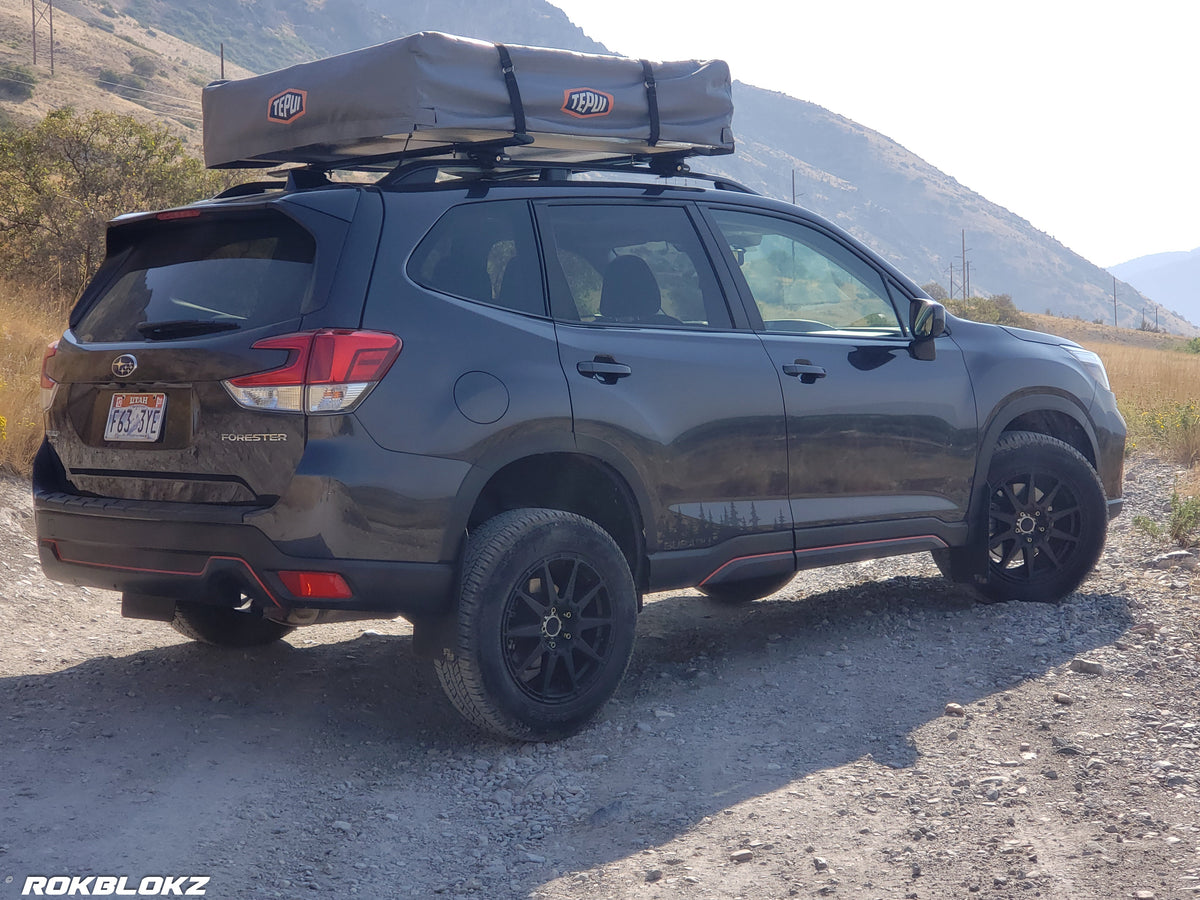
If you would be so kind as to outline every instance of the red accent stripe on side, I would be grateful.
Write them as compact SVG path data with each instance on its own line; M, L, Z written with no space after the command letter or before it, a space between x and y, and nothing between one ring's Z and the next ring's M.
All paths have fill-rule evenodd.
M933 535L921 535L895 539L886 539L838 544L821 547L808 548L796 551L797 554L808 554L838 549L870 546L882 544L896 545L910 542L930 540L936 541L944 547L949 547L943 540Z
M182 570L158 569L128 566L71 559L63 554L55 540L46 539L41 542L50 547L56 558L66 563L104 569L139 573L171 575L200 578L205 575L213 561L228 561L241 564L272 602L280 609L286 609L249 564L243 558L228 556L212 556L207 559L203 567L197 572Z
M745 560L771 558L772 557L791 556L794 551L783 551L763 554L757 554L735 558L728 561L700 582L700 586L706 584L727 567L734 564Z
M911 542L931 540L935 541L944 548L948 546L943 540L933 535L922 535L903 538L854 542L817 547L794 551L796 555L816 553L840 549L871 546L884 544L889 545L897 545ZM740 561L792 555L793 551L778 552L737 557L728 561L700 582L700 586L705 585L726 568Z

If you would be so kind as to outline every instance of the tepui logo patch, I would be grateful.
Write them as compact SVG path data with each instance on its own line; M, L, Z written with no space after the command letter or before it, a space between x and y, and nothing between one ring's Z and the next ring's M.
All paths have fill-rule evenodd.
M611 113L614 103L612 94L594 89L588 88L578 88L565 90L562 111L576 118L585 118L605 116Z
M289 123L304 115L306 111L307 91L296 89L289 89L276 95L269 100L267 116L269 121L281 123Z

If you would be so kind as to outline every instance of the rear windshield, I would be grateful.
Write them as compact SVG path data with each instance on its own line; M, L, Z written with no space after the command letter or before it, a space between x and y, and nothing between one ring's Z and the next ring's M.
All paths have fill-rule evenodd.
M155 222L115 261L116 270L106 278L107 288L89 305L73 328L76 337L85 342L160 340L241 328L247 329L300 317L312 286L315 243L311 235L292 220L274 213L250 217Z

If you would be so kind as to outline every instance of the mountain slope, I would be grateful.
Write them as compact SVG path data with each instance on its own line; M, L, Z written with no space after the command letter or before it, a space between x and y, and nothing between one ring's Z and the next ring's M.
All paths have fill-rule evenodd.
M955 293L960 289L962 232L965 228L973 293L1010 294L1021 309L1113 322L1112 277L1012 213L974 193L883 135L807 102L739 83L735 87L737 154L697 161L696 168L721 172L765 194L790 199L794 170L798 202L832 219L883 253L920 282L947 282L950 265L955 267ZM31 101L0 105L18 115L38 115L57 105L99 106L177 122L193 144L198 143L199 87L219 74L217 52L224 43L227 77L239 77L372 44L419 30L442 30L485 39L552 46L587 52L606 52L545 0L254 0L56 0L60 63L53 80L44 73ZM29 7L23 0L0 0L0 66L28 62ZM1126 284L1118 287L1118 322L1135 328L1149 301ZM1164 309L1158 319L1168 330L1191 336L1200 329ZM146 55L155 60L151 77L143 77Z
M562 47L587 52L607 52L603 46L589 39L560 10L540 0L411 0L256 0L252 4L241 0L108 0L112 7L153 28L165 30L208 50L215 50L224 42L227 58L258 73L366 46L418 31L435 30L498 41Z
M735 131L739 144L736 155L703 162L704 167L719 170L761 192L790 199L792 170L796 180L796 202L828 217L878 250L920 283L936 281L948 288L949 266L954 265L955 293L961 290L962 242L965 229L972 293L1009 294L1021 309L1113 323L1112 276L1006 209L983 198L885 136L811 103L740 83L735 86ZM1118 324L1136 328L1149 301L1128 284L1118 286ZM1190 321L1163 308L1159 323L1175 333L1200 334Z
M1109 268L1111 273L1133 285L1144 294L1157 302L1178 310L1191 321L1200 321L1200 248L1191 251L1162 253L1138 258Z

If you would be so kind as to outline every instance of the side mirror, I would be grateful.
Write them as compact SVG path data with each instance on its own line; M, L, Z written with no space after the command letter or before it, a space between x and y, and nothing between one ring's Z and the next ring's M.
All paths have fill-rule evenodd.
M922 341L936 338L945 333L946 322L945 309L941 304L931 300L920 298L913 301L910 306L910 330L915 340Z
M930 361L935 358L935 348L934 339L945 333L946 326L945 309L940 303L924 298L917 298L910 303L910 332L914 338L908 351L915 359Z

